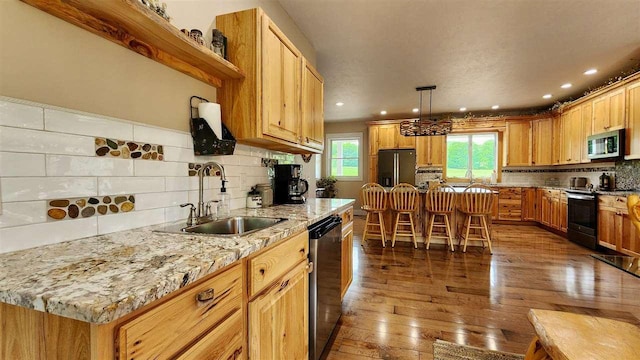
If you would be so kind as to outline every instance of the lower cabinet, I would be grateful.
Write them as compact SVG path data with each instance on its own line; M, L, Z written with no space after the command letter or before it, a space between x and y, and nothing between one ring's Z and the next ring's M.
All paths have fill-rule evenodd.
M341 299L344 297L353 279L353 207L351 207L340 213L342 220L342 231L341 254Z
M498 220L518 221L522 221L522 188L518 187L499 188L498 201Z
M616 196L602 195L598 197L598 237L599 245L632 256L640 256L640 234L632 223L628 213L626 197Z
M559 229L563 232L567 232L568 228L568 200L567 195L565 191L561 191L560 195L559 212Z
M566 210L566 204L561 204L561 190L538 189L539 193L538 197L540 210L540 223L551 228L561 230L561 215L564 214L564 218L566 218L567 211ZM566 225L564 230L566 233Z
M249 339L249 359L308 359L308 307L309 285L308 266L306 262L301 262L272 284L262 293L248 303Z
M536 192L536 188L522 188L522 221L537 221L536 215L537 201Z

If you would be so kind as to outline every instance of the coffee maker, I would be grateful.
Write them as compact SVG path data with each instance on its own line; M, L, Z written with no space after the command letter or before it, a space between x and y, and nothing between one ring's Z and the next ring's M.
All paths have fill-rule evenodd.
M279 165L275 165L274 194L274 203L279 204L302 204L306 201L304 195L308 190L308 183L305 179L301 179L301 165L293 164Z

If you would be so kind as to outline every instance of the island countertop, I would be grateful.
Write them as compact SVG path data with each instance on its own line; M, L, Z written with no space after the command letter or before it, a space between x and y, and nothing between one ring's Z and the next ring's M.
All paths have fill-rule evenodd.
M261 249L299 232L318 220L342 211L353 205L353 199L309 199L305 205L281 205L268 208L233 210L231 216L258 216L289 219L270 227L242 237L223 237L183 234L174 234L154 232L160 225L119 232L17 251L0 255L0 302L6 303L96 324L108 323L136 310Z

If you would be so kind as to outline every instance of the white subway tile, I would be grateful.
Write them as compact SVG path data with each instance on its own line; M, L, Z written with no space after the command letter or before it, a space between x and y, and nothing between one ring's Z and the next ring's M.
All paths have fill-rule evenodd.
M176 206L188 202L188 191L182 191L180 192L169 192L147 193L136 195L136 202L135 206L136 210L143 210Z
M46 172L48 176L133 176L133 160L129 159L124 159L101 157L63 156L65 155L47 155L46 160Z
M97 217L98 225L98 234L103 234L126 230L158 224L164 223L164 209L154 209L141 211L137 210L127 213L99 216Z
M97 195L97 181L95 177L36 177L32 178L26 177L15 177L11 178L0 178L1 184L2 198L3 202L24 201L73 197L93 196Z
M187 162L195 162L195 157L194 152L192 148L184 148L169 146L164 146L164 161Z
M10 227L46 222L46 201L32 201L28 202L22 202L4 203L2 206L3 210L0 216L0 228Z
M34 129L44 129L43 113L43 108L5 101L0 101L0 125Z
M12 152L0 152L0 175L4 177L23 176L45 176L45 154L40 154L18 153Z
M0 126L0 151L32 152L37 153L61 154L78 155L95 156L95 142L93 138L84 136L72 135L42 131L7 127Z
M96 117L57 110L45 109L44 115L45 119L45 130L63 133L85 135L96 137L106 137L114 139L129 140L133 139L133 124Z
M20 226L0 229L0 252L8 252L71 240L97 235L97 216L92 218L67 220Z
M160 177L102 177L98 179L98 195L141 194L139 193L157 192L161 192L165 190L165 183L164 178Z
M188 207L183 208L179 207L172 207L168 208L165 208L165 222L172 222L180 220L184 220L188 218L189 214L190 211Z
M186 163L169 162L159 161L149 161L139 160L134 162L134 170L135 176L183 176L188 175L188 164Z
M190 183L192 177L185 176L181 177L165 177L165 191L181 191L190 190ZM197 187L197 181L196 183L196 189Z
M149 127L140 125L134 125L134 129L133 140L168 146L172 146L193 149L193 144L191 136L185 133L175 131Z

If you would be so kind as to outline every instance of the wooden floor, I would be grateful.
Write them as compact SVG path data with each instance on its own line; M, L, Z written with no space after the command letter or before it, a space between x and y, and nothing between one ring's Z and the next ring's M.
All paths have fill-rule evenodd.
M640 325L640 279L590 257L591 251L569 242L565 239L534 226L493 225L493 255L479 247L470 247L466 254L446 251L444 245L431 245L429 252L422 247L416 250L410 243L397 243L394 250L389 245L383 249L379 241L371 240L366 244L360 243L364 222L362 218L356 218L354 245L354 280L343 302L343 315L336 329L330 351L325 353L326 359L432 359L432 343L437 339L491 349L523 354L534 333L526 315L530 308L549 309L612 318Z

